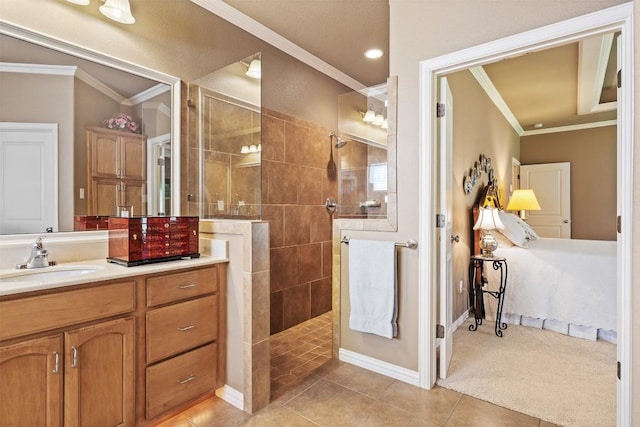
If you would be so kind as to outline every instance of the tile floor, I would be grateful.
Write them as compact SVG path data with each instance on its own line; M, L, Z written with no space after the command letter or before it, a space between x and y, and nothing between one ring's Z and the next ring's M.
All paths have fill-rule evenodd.
M272 337L272 403L251 416L216 397L205 400L159 426L163 427L258 426L271 427L296 426L382 426L387 427L424 426L429 427L440 426L491 427L514 426L550 427L554 425L444 388L436 387L431 390L425 390L385 376L331 358L331 314L327 313Z

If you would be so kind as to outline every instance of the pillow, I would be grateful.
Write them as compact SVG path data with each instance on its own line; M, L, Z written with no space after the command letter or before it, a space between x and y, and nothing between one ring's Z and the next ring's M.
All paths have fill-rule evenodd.
M503 211L499 211L500 219L506 228L496 230L502 234L515 245L524 248L528 248L528 241L527 234L521 224L523 221L516 215Z
M540 239L540 237L530 225L520 218L518 216L518 221L521 226L524 230L527 236L527 239L531 241Z

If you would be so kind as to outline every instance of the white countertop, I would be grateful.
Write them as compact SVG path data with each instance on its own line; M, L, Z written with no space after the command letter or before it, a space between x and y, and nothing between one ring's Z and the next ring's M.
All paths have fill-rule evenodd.
M23 270L7 269L0 270L0 296L42 290L50 289L82 284L144 275L215 264L229 261L228 258L214 257L204 255L199 258L161 262L129 267L109 262L105 259L90 260L75 262L63 263L49 267ZM96 270L86 273L63 277L54 277L43 279L11 281L11 278L23 275L70 270L84 270Z

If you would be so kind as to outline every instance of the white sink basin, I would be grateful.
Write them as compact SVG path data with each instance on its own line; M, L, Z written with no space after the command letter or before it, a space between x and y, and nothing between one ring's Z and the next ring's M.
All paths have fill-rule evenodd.
M92 265L79 265L77 266L62 266L46 267L42 269L33 269L18 271L4 275L0 279L0 283L5 283L9 282L13 283L18 282L44 282L73 277L82 275L86 275L97 272L103 269L105 267Z

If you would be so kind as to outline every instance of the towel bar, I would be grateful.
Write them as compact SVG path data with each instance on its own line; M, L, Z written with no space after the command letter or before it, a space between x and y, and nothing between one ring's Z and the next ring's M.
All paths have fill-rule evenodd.
M411 239L406 242L402 243L403 242L395 242L395 246L398 247L403 247L411 249L416 249L419 243L415 240ZM341 241L341 243L349 244L350 236L344 236Z

